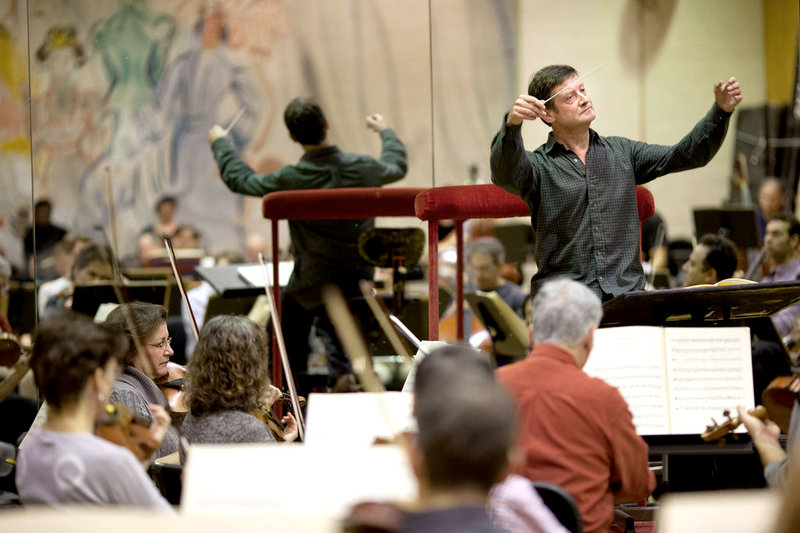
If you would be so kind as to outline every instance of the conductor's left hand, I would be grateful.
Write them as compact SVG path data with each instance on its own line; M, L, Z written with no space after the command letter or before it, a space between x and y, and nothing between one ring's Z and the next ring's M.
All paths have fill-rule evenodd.
M738 106L742 99L742 95L739 83L735 77L730 77L726 82L719 81L714 84L714 94L717 105L724 111L730 113Z

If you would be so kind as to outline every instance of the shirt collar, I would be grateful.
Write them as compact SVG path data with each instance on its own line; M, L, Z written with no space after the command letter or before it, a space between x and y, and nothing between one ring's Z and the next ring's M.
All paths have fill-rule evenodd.
M301 158L302 160L310 161L319 158L323 158L337 153L340 151L337 145L331 145L329 146L323 147L306 152Z
M543 357L555 360L565 364L578 366L572 354L555 344L541 344L536 345L528 357L533 358Z
M552 150L557 149L563 152L567 151L565 147L560 143L555 140L553 132L551 131L548 136L548 139L544 146L544 149L547 154L550 155ZM590 138L589 145L593 144L598 141L599 136L594 130L590 128L589 131Z

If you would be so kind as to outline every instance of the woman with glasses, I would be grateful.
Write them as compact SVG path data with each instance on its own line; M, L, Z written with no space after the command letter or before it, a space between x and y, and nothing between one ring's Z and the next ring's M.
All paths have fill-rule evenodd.
M127 352L123 360L123 371L114 384L110 397L111 403L120 403L126 405L135 416L152 422L152 415L148 406L154 404L168 409L167 399L156 384L156 380L168 374L168 363L173 351L170 346L171 339L166 325L167 309L159 305L136 301L117 306L108 316L104 323L119 331L126 333L129 343ZM176 462L179 445L179 430L171 424L155 456L162 462ZM176 454L168 460L164 456Z

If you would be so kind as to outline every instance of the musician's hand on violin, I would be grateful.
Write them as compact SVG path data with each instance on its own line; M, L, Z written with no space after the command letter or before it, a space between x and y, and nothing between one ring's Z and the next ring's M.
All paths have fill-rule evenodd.
M291 413L287 413L281 420L284 425L283 437L285 442L292 442L296 440L298 436L298 426L297 422L295 418Z
M271 409L275 401L279 400L283 395L280 389L270 384L267 390L266 390L262 399L262 403L266 406Z
M167 411L162 406L154 404L149 404L148 407L154 417L150 427L150 431L151 435L157 442L161 443L167 431L171 424L171 418Z
M227 137L227 133L224 128L220 125L216 124L209 130L208 137L209 144L213 143L216 139Z
M763 421L747 413L746 409L740 405L738 411L740 419L745 426L752 439L753 444L756 448L758 452L763 466L785 458L786 454L779 442L780 429L776 423L771 420L767 419Z

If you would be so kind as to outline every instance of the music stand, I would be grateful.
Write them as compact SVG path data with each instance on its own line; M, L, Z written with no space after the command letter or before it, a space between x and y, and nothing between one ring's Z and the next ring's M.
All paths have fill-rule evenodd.
M473 311L488 330L493 342L493 350L496 355L506 356L516 359L523 359L530 350L530 337L528 328L523 319L517 315L496 291L486 292L479 291L472 293L466 293L465 298Z
M73 297L72 310L93 317L102 303L120 303L118 295L113 285L118 285L121 296L125 302L139 301L161 305L166 305L165 299L167 287L166 281L152 281L148 282L132 282L123 286L113 283L104 283L75 286Z
M758 248L760 244L755 207L737 207L732 206L723 208L716 208L694 209L694 217L696 234L698 239L706 233L719 234L728 238L740 248Z

